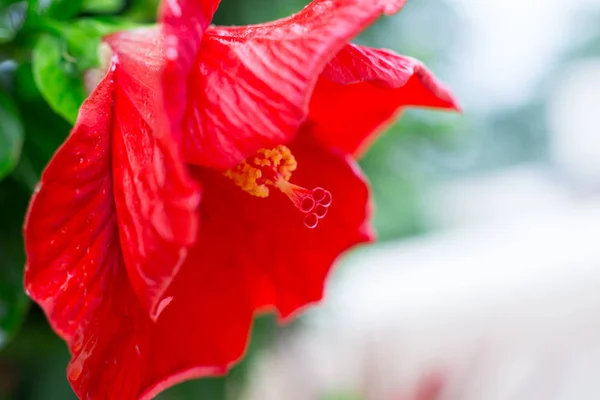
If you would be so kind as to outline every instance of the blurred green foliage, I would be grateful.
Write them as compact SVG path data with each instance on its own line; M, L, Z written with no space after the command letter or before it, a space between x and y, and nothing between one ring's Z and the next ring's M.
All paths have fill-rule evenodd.
M24 134L20 116L17 108L12 99L6 94L0 92L0 180L6 176L16 165L20 155Z
M67 25L58 25L54 22L53 33L42 34L37 40L32 53L32 63L35 82L44 98L55 112L62 116L73 125L77 117L79 108L87 96L87 90L85 86L85 72L100 67L99 48L102 37L115 31L130 27L134 24L112 20L88 19L81 19Z
M67 119L70 123L74 124L80 107L87 95L84 83L77 68L76 58L68 53L66 40L51 35L45 34L38 39L32 54L33 71L36 84L44 97L55 111Z
M22 288L22 271L24 260L24 256L22 252L21 224L19 220L14 218L12 214L24 215L29 193L25 190L20 190L17 183L12 180L8 179L0 183L0 221L3 221L0 233L0 252L2 263L0 270L0 347L9 341L15 333L22 321L28 308L28 302Z

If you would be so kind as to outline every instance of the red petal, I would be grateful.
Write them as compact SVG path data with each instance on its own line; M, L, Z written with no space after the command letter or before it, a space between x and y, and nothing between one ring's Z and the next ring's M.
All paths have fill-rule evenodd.
M55 331L69 342L78 330L93 320L93 313L105 295L107 272L116 268L108 254L108 250L118 237L112 187L110 133L112 105L113 73L110 73L99 85L82 107L78 121L70 136L54 157L42 176L38 189L31 202L24 230L28 263L25 273L26 288L30 296L44 309Z
M307 114L310 95L319 75L327 63L346 43L383 13L399 11L405 0L315 0L298 14L282 20L254 26L223 28L210 28L205 35L190 76L187 80L187 107L183 126L185 135L183 144L185 159L196 164L224 169L235 165L260 148L288 142L293 138Z
M113 171L115 179L115 197L119 219L119 231L127 269L133 286L141 302L149 311L152 318L157 318L162 309L161 304L165 291L178 271L186 255L187 249L196 239L198 230L196 212L199 201L198 189L191 180L170 135L161 130L156 120L157 110L161 110L160 74L163 63L159 31L154 28L113 34L108 40L116 55L115 117L113 139Z
M196 175L205 186L201 208L203 227L199 238L167 293L172 300L155 323L151 323L132 298L127 278L116 275L107 290L115 295L104 301L95 321L73 348L75 355L68 371L76 393L89 395L93 398L149 398L165 388L183 380L203 375L224 373L244 352L253 313L257 307L275 306L284 317L321 298L325 278L338 255L352 245L371 239L372 235L366 220L369 214L368 189L353 161L346 157L334 155L317 145L315 140L306 133L290 145L300 165L292 180L297 184L323 186L332 192L334 201L330 212L315 230L304 228L301 216L281 193L274 193L266 199L249 196L215 170L196 168Z
M247 285L239 275L230 275L222 269L204 268L198 262L203 256L198 254L199 248L192 250L180 273L176 278L168 292L172 299L171 303L163 312L156 322L151 322L144 310L136 302L122 264L117 245L110 254L119 266L106 285L106 290L112 294L101 304L92 323L83 331L71 348L73 355L68 371L69 378L74 389L80 398L101 399L150 399L161 391L181 381L201 376L224 374L231 363L240 358L245 349L253 312Z
M78 122L66 143L61 147L44 173L39 190L32 201L25 226L26 249L28 257L26 284L29 295L42 306L55 330L67 341L73 357L68 370L69 379L80 399L129 399L148 398L178 381L201 375L223 373L229 364L239 358L244 351L252 315L250 296L244 294L248 289L243 277L229 276L211 268L197 268L197 249L191 252L179 275L167 293L170 304L154 324L134 293L122 253L119 227L124 224L127 230L129 221L121 221L121 211L118 223L112 186L121 191L128 186L127 181L114 181L110 170L126 169L121 174L126 177L131 171L128 165L112 164L111 149L111 134L116 147L135 146L131 138L118 138L113 127L113 104L122 106L123 88L115 84L116 68L102 81L81 108ZM116 119L122 118L121 112L130 112L127 103L124 108L118 108ZM127 192L136 205L136 193ZM129 153L136 165L139 160Z
M169 119L164 121L174 137L179 141L183 115L185 110L187 99L187 79L201 45L202 38L221 0L163 0L161 6L160 19L165 39L165 47L166 63L164 67L162 79L164 84L163 89L165 115Z
M376 137L397 115L400 109L405 106L417 106L459 110L459 106L450 93L420 62L412 58L398 55L388 50L380 50L354 45L348 45L327 65L315 89L310 106L309 123L317 136L325 145L348 154L362 153Z
M42 187L32 203L26 227L27 251L29 258L27 285L31 295L44 307L56 329L67 339L73 356L68 373L74 389L81 398L147 399L175 383L197 376L222 373L243 354L254 308L274 304L284 317L322 296L323 282L335 258L348 247L371 238L366 222L368 190L352 161L319 148L310 136L299 137L291 146L300 165L293 178L295 184L320 185L330 190L335 198L331 211L315 231L304 228L301 217L283 195L274 192L269 199L259 199L246 194L219 174L209 170L198 170L198 175L207 182L206 199L202 204L201 215L205 225L200 240L191 250L183 266L166 293L169 304L154 323L137 300L124 264L112 196L111 162L110 151L111 74L99 86L82 108L80 119L69 140L60 150L44 174ZM79 164L79 156L91 161Z
M243 191L219 173L206 169L199 170L198 177L203 183L205 189L201 206L201 214L203 226L198 244L202 248L197 267L210 268L230 276L245 276L249 287L253 288L254 304L258 308L268 305L274 306L284 318L310 303L321 300L325 280L336 258L343 252L353 245L370 240L373 236L367 221L369 215L368 188L358 168L351 159L333 154L321 147L307 133L303 133L289 146L299 165L291 180L295 184L311 188L319 186L329 190L333 197L333 203L326 217L320 221L316 229L307 229L303 223L303 216L283 194L273 188L268 198L254 197Z
M131 280L143 305L156 317L163 294L176 272L187 247L195 240L197 233L196 212L199 196L196 186L188 177L185 167L178 157L175 146L166 136L154 135L147 122L149 110L153 110L151 99L145 104L149 89L139 82L147 82L142 72L131 69L127 57L120 59L117 51L112 68L81 108L79 119L68 140L57 153L42 176L39 192L33 197L25 227L28 261L26 285L31 297L44 308L55 330L69 342L76 331L88 323L94 310L106 295L104 286L105 274L111 268L106 249L115 237L122 242ZM115 233L110 227L118 223L119 232Z

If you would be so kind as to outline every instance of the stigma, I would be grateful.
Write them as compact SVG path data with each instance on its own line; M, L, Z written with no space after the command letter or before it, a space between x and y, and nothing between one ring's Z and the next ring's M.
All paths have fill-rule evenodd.
M332 201L332 196L330 192L320 187L309 189L296 185L290 182L293 173L298 167L297 163L289 148L282 145L272 149L262 149L235 167L226 171L224 175L232 180L238 187L254 196L265 198L270 195L271 189L275 188L285 195L291 202L304 216L304 225L308 228L312 229L316 228L320 220L324 218Z

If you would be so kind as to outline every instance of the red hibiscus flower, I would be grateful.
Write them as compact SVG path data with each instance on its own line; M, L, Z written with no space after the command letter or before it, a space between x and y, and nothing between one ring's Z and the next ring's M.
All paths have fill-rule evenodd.
M76 125L45 171L33 198L25 226L27 256L26 287L30 296L42 306L56 332L66 341L72 354L67 376L81 399L145 399L180 381L207 374L222 374L243 355L254 312L271 307L284 319L322 297L324 281L335 259L351 246L373 239L369 220L369 190L353 159L404 106L424 106L457 109L451 96L418 61L389 52L347 44L349 40L382 14L396 12L404 3L398 0L317 0L291 18L254 26L229 28L207 27L219 1L166 0L163 5L161 27L114 34L105 40L113 52L111 68L82 107Z

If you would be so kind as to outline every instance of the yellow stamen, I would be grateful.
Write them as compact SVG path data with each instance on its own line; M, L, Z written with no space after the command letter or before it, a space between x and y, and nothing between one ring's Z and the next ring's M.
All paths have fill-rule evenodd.
M289 182L290 178L297 167L297 163L289 148L280 145L273 149L262 149L235 167L224 172L225 176L233 180L235 184L243 190L254 196L265 198L269 196L270 192L269 186L275 187L285 194L297 209L301 211L305 216L304 224L310 228L315 228L319 220L325 217L332 200L330 192L322 188L307 189Z
M233 180L235 184L245 191L255 196L262 197L267 197L269 194L269 186L278 186L278 181L283 181L288 182L297 167L297 163L290 150L286 146L280 145L273 149L261 149L255 155L244 161L234 168L225 171L225 176Z

